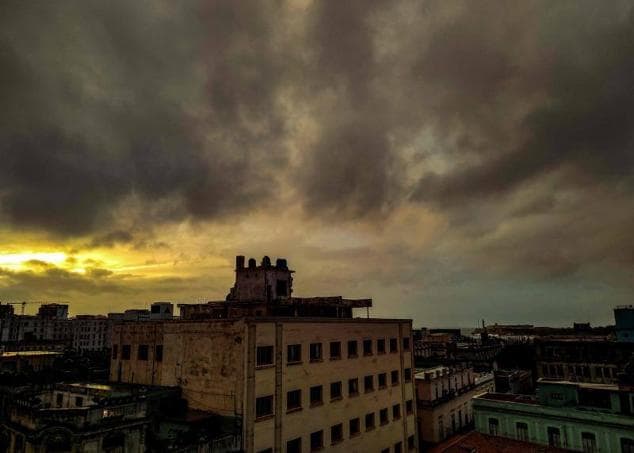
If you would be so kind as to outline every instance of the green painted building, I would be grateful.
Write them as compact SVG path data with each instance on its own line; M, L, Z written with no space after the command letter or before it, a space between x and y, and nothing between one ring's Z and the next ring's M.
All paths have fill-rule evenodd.
M634 386L626 386L568 382L540 379L536 397L519 395L490 393L473 398L473 415L477 431L484 434L498 436L575 451L605 453L634 453Z

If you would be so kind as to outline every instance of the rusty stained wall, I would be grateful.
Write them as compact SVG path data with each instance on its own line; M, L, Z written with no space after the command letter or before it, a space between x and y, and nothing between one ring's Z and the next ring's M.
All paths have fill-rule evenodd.
M171 386L181 386L183 398L187 399L191 408L214 411L224 415L241 414L244 389L244 357L245 325L243 321L237 320L231 321L220 320L216 321L186 322L167 321L163 322L124 323L115 326L114 331L113 344L118 344L117 358L111 361L110 381L139 384ZM138 360L138 345L148 345L149 355L148 360ZM121 360L123 345L131 345L131 360ZM154 353L156 345L163 345L163 359L158 363Z
M155 353L157 345L163 345L163 322L129 322L129 323L114 324L112 334L112 347L117 349L117 356L111 355L110 381L138 384L155 385L163 385L161 376L162 362L157 361ZM140 345L148 345L148 360L139 360L138 354ZM131 349L129 360L122 360L123 345L129 345Z
M214 411L223 415L242 414L245 374L245 344L246 340L245 323L241 320L220 320L216 321L190 322L171 322L165 324L165 355L162 367L162 385L179 385L182 389L184 398L188 401L191 408Z

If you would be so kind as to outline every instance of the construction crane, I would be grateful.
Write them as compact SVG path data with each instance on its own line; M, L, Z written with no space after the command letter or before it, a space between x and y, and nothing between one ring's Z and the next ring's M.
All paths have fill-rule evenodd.
M28 304L43 304L47 302L31 301L22 301L20 302L3 302L7 305L21 305L21 315L25 315L25 306ZM4 304L1 301L0 300L0 305Z

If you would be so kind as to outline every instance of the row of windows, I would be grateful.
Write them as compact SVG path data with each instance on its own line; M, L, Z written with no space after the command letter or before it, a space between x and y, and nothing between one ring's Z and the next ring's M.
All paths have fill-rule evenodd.
M256 353L256 366L265 366L273 364L274 350L274 346L258 346ZM287 347L287 364L296 364L302 362L302 344L289 344ZM310 362L321 362L324 358L323 344L320 342L309 344L309 358ZM329 356L330 360L338 360L342 358L342 342L338 341L329 342ZM358 344L358 340L349 340L347 343L347 358L355 358L359 356ZM374 354L374 341L370 339L362 340L362 351L364 356L369 356ZM386 354L386 339L381 338L376 340L376 354ZM398 338L389 338L389 352L394 353L398 352ZM410 341L409 337L402 338L402 347L404 351L409 351L410 347Z
M583 365L567 365L568 376L591 378L591 373L595 378L614 379L617 377L617 369L613 367L607 367L597 366L591 367ZM564 371L564 365L558 364L552 364L546 365L545 363L542 367L542 375L545 377L565 377Z
M273 414L273 394L256 398L256 418L266 417ZM303 409L302 389L287 391L287 411L289 412ZM315 407L323 404L323 385L311 386L309 392L309 403L310 407ZM338 401L343 398L343 385L342 381L338 381L330 383L330 402ZM359 395L359 378L353 378L348 380L348 397L355 397ZM375 380L373 375L367 375L363 380L365 393L369 393L375 391ZM387 388L387 373L381 373L377 375L378 390ZM398 369L391 372L391 379L392 385L398 385L399 381ZM411 414L413 410L412 405L412 400L406 401L406 410L407 414ZM405 382L411 381L411 369L405 369Z
M598 452L597 442L595 433L590 432L581 432L581 439L582 451L585 453L594 453ZM547 429L548 445L554 447L561 448L567 446L562 444L561 430L557 427L548 426ZM516 438L521 441L529 442L530 440L528 424L524 422L516 422L515 427ZM634 453L634 439L625 438L621 438L621 449L622 453ZM489 435L497 436L499 431L499 420L496 418L488 418Z
M324 449L324 430L320 430L310 434L309 439L309 451L314 452L319 451ZM330 445L336 445L344 440L344 423L339 423L330 427ZM287 441L285 453L302 453L302 438L298 437ZM360 418L349 419L348 428L349 438L353 438L361 434ZM407 444L408 450L412 450L416 448L414 435L410 435L407 440ZM394 444L393 453L400 453L403 451L402 442L398 442ZM272 453L273 448L262 450L257 453ZM381 453L390 453L390 447L381 450ZM373 424L371 429L375 429ZM366 424L367 420L368 414L366 417Z
M149 345L142 345L138 345L136 359L146 361L149 359ZM131 360L131 345L125 345L125 344L121 346L121 360ZM154 360L161 363L163 356L163 345L156 345L154 349ZM118 351L119 349L117 344L112 344L112 358L113 360L118 358Z

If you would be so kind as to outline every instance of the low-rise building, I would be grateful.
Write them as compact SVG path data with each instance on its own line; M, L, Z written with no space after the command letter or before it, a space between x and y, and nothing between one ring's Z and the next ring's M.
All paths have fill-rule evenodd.
M472 416L471 399L475 396L493 390L494 383L492 374L478 375L469 368L453 368L442 366L417 370L415 377L420 442L422 446L429 446L440 442L472 426Z
M498 436L541 445L567 449L572 451L630 453L634 450L634 387L605 384L579 383L539 379L537 397L520 395L489 393L473 398L474 417L477 431L492 436Z
M59 352L45 351L18 351L16 352L4 352L0 353L0 370L4 372L11 372L20 373L26 371L38 372L43 370L52 368L55 360L63 355Z
M32 387L13 389L3 396L2 418L0 420L0 447L7 451L28 453L33 452L73 451L90 452L114 451L136 452L141 453L146 451L145 445L146 432L149 425L153 402L177 394L176 390L90 384L58 384L44 388L36 388Z

